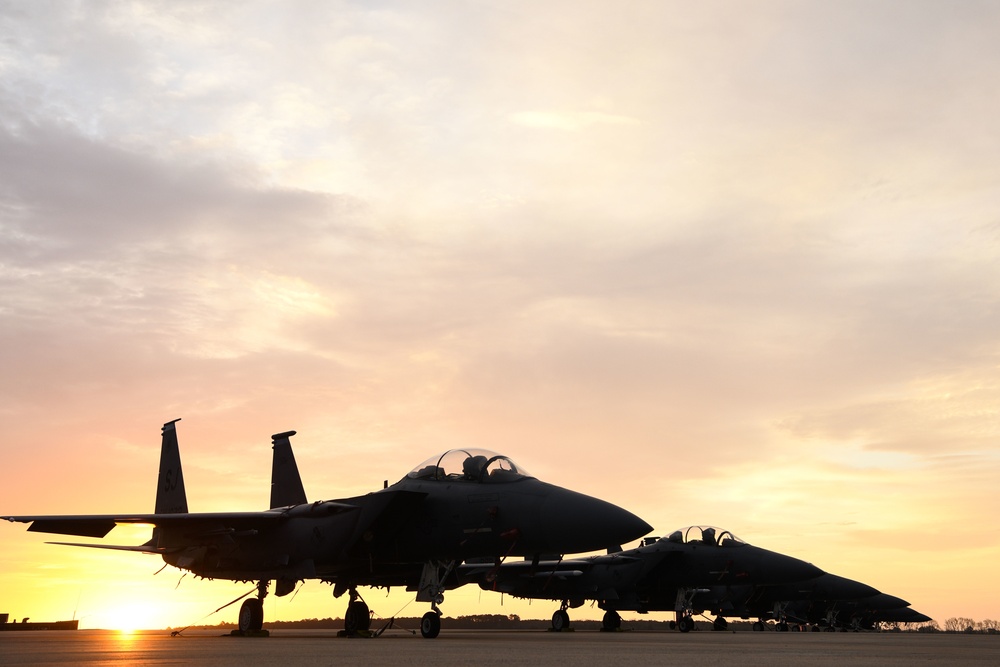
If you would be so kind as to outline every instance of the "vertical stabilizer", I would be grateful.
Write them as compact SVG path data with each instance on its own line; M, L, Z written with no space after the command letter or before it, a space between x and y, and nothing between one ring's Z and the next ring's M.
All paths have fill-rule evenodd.
M162 431L162 440L157 491L154 512L158 514L179 513L187 513L188 509L175 424L179 419L163 424Z
M272 436L273 455L270 506L272 508L303 504L308 502L292 450L289 437L295 435L296 431L289 431Z

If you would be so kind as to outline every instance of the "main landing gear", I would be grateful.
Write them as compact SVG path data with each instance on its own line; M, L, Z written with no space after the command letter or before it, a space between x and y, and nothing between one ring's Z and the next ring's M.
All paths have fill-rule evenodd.
M789 632L793 626L788 625L787 619L783 617L780 617L776 619L772 629L776 632ZM762 632L772 627L762 618L752 624L752 630L756 632Z
M551 621L553 631L560 632L569 629L570 623L570 619L565 606L560 608L560 609L553 613Z
M567 631L570 630L570 618L567 609L579 607L583 604L583 600L577 599L571 600L563 599L560 604L560 608L553 614L551 622L551 630L555 632Z
M551 624L551 630L555 632L567 631L570 630L570 618L567 609L572 606L580 606L578 605L571 605L568 600L562 600L560 609L553 613ZM607 632L618 631L621 627L622 620L618 612L613 610L606 610L602 620L601 632Z
M602 621L602 631L620 631L622 620L619 613L615 610L607 610L604 615Z
M350 596L350 600L345 615L345 625L344 630L347 636L354 636L369 632L371 624L371 614L368 606L360 596L355 588L351 588L349 592Z
M693 617L690 613L682 611L678 611L676 615L676 620L675 624L677 629L682 633L686 633L692 631L695 627L695 622Z
M344 618L344 630L337 636L367 636L371 625L371 614L368 606L353 585L343 582L338 582L334 587L333 594L334 598L338 598L346 592L349 593L349 602Z
M263 580L258 583L257 597L249 598L242 603L240 610L238 620L238 626L240 634L247 635L258 633L262 631L264 617L263 606L263 600L267 593L269 581Z
M257 582L257 593L256 597L246 599L241 606L238 618L238 630L234 630L231 634L235 636L267 636L269 632L263 629L264 614L263 607L263 600L267 596L270 580L261 580ZM298 583L296 579L278 578L275 582L275 595L279 597L285 596L294 591ZM238 598L225 606L235 603L241 598Z

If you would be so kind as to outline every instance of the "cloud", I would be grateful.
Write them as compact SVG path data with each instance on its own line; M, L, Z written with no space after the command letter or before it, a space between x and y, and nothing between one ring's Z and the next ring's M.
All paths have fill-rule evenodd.
M304 458L315 462L308 487L329 498L376 488L431 453L458 445L485 445L512 455L542 477L620 502L664 530L709 516L749 540L796 553L803 530L825 545L823 565L857 564L860 543L905 543L904 530L945 535L953 523L978 521L994 498L998 221L993 10L977 4L789 7L782 2L741 10L661 4L564 6L460 5L445 11L347 3L286 9L267 4L98 5L86 12L30 5L4 16L0 49L0 383L5 440L30 445L9 452L2 487L19 503L38 499L37 482L51 478L56 489L125 479L122 494L133 499L149 487L125 474L113 478L102 462L117 457L115 474L151 465L161 421L182 416L193 485L208 504L255 503L253 484L266 483L267 433L297 428Z
M569 131L580 131L597 124L628 125L636 124L640 121L633 118L597 112L563 112L541 111L524 111L511 114L512 122L528 127Z

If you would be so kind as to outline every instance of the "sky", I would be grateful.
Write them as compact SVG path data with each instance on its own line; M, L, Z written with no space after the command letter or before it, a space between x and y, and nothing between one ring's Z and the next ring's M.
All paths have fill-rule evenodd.
M191 511L267 509L272 435L289 429L309 499L343 498L381 488L438 451L478 446L502 452L541 479L614 502L644 518L659 536L691 524L721 525L752 544L795 556L900 597L937 620L1000 618L1000 522L1000 88L1000 7L991 1L529 2L456 1L0 2L0 514L152 512L161 424L176 418ZM0 589L12 618L81 618L81 627L161 627L235 620L237 606L209 613L249 589L242 583L197 581L149 556L46 545L44 536L0 525ZM445 595L444 614L499 613L547 619L557 607L464 588ZM265 600L269 620L342 616L347 604L314 580L293 596ZM426 607L396 589L362 591L377 616L421 615ZM105 542L139 545L150 529L118 527ZM600 618L588 604L572 618Z

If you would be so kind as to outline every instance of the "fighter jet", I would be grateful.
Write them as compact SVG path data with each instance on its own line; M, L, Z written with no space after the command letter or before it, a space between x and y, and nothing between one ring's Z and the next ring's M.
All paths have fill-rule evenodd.
M395 484L360 497L308 502L289 442L294 430L272 436L273 457L270 509L264 511L191 513L188 508L174 420L164 425L154 514L3 516L8 521L30 523L29 531L102 538L118 524L152 524L152 538L142 545L124 546L95 543L54 542L58 544L158 554L169 564L205 578L257 582L257 596L245 600L239 614L239 629L247 635L263 628L263 601L273 580L277 596L290 594L301 580L318 579L334 585L334 596L351 593L344 628L349 631L368 630L370 612L355 590L360 586L404 586L417 592L416 600L432 603L421 622L421 634L429 639L439 634L443 592L455 584L455 567L466 559L488 557L498 561L509 556L536 557L544 553L593 551L647 534L652 528L633 514L608 502L537 480L506 456L479 449L454 450L429 458Z
M869 618L865 618L859 619L859 624L862 629L881 629L884 624L919 623L931 622L932 618L909 607L910 606L901 607L874 611Z
M809 625L815 631L824 630L830 632L838 630L847 631L876 630L882 623L917 622L924 622L932 619L910 608L906 600L884 593L878 593L874 595L859 598L835 600L797 600L789 602L783 609L783 616L776 627L780 630L786 630L789 621L803 627Z
M880 591L864 583L829 573L824 573L819 577L783 584L712 587L698 593L692 600L692 606L698 613L711 612L716 614L715 627L725 627L725 623L719 620L727 617L758 618L753 626L753 630L765 630L767 620L775 620L775 630L787 632L791 624L820 623L820 617L827 617L828 611L856 601L881 595Z
M692 526L675 531L664 539L648 538L638 548L585 558L534 562L506 563L498 567L482 564L467 563L460 568L460 578L478 582L483 589L505 592L520 597L560 600L560 608L552 616L552 629L561 630L569 626L568 608L579 607L586 600L596 600L605 613L602 626L609 631L621 626L620 610L677 612L679 628L685 632L693 628L691 598L711 586L778 583L810 579L822 574L822 570L804 561L747 544L728 531L712 527Z
M697 592L689 602L694 613L715 613L714 629L723 629L727 627L726 617L759 618L752 625L753 631L762 631L770 627L779 632L810 627L814 631L856 631L877 629L881 623L923 622L931 619L907 607L909 603L897 597L882 593L867 584L824 572L820 577L790 584L719 586L708 587Z

